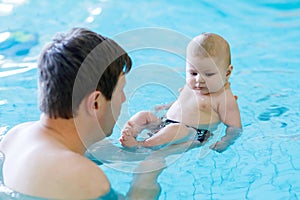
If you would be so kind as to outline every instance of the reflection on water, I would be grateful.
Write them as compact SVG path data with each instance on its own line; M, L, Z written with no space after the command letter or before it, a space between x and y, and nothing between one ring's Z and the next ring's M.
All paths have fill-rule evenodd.
M28 32L20 31L7 32L9 31L0 33L0 48L2 56L8 57L21 56L27 55L32 47L38 44L38 38L37 34L33 34Z

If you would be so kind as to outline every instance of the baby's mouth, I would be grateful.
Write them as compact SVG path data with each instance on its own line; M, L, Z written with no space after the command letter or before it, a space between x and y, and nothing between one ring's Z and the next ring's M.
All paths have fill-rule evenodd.
M206 90L206 87L202 87L199 86L194 88L197 90Z

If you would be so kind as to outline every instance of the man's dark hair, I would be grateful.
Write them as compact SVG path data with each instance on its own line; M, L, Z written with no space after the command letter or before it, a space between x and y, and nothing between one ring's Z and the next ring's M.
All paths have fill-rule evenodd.
M92 92L97 90L101 92L107 100L111 100L112 94L120 76L123 72L125 74L130 71L132 63L130 58L126 52L114 41L92 31L82 28L74 28L65 34L62 33L55 36L52 42L45 47L41 54L38 62L40 103L40 110L51 118L60 118L69 119L76 115L80 104L83 99Z

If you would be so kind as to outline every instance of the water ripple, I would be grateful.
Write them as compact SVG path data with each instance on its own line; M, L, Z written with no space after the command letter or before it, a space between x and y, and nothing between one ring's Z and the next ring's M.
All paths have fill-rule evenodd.
M258 119L262 121L268 121L273 117L277 117L281 116L281 115L289 110L288 108L284 107L280 107L276 105L272 105L268 108L258 116Z

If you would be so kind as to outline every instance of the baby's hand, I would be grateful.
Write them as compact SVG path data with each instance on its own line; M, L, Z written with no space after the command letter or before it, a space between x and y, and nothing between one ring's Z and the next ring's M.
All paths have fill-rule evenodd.
M165 110L166 108L166 106L164 105L157 105L154 107L154 111L157 112L162 111L160 110Z
M224 152L230 145L229 143L222 141L217 141L216 143L210 146L211 149L216 151L220 153Z
M157 105L154 107L154 111L157 112L163 110L168 110L171 106L173 103L174 102L166 104L161 105Z
M220 141L218 141L214 144L210 146L210 148L220 153L224 152L230 145L234 144L234 143L239 136L240 138L241 132L242 134L242 129L240 128L235 127L231 126L232 127L228 127L226 131L227 133L226 135L222 137Z

